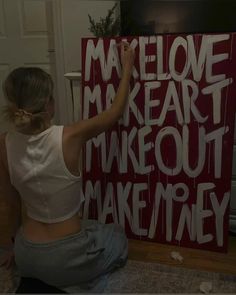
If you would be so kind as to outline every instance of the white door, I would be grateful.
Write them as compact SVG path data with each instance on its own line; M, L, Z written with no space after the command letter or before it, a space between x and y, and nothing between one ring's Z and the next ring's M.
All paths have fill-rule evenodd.
M35 66L40 67L48 72L54 77L55 71L55 58L53 40L52 2L43 0L0 0L0 84L2 85L2 82L10 71L15 68L21 66ZM7 130L7 126L3 119L2 113L0 113L0 133ZM2 86L0 90L0 108L2 109L5 103L3 99Z

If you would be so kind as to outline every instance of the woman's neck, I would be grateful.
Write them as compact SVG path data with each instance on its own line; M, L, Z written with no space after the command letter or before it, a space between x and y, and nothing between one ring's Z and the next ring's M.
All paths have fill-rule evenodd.
M36 128L30 127L19 130L16 130L19 132L26 135L35 135L40 133L51 127L52 125L51 121L47 121L47 122L44 123L46 124L42 124L44 125L40 127L42 128Z

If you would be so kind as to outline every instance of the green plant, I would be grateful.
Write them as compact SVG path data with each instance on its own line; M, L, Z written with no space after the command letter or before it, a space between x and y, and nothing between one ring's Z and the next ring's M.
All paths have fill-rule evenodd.
M114 16L115 10L118 4L117 2L112 8L108 10L108 14L107 15L105 18L100 18L100 20L99 22L95 22L95 20L88 14L89 19L90 23L90 27L89 30L97 37L110 37L119 35L120 31L120 17L114 18Z

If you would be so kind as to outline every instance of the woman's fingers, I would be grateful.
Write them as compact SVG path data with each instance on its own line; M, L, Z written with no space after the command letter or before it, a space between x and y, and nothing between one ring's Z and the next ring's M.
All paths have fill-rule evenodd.
M129 45L130 44L126 41L121 41L119 44L118 42L116 46L119 47L123 46L128 47Z
M121 49L121 62L123 70L125 68L132 69L134 63L135 53L134 49L133 49L127 41L122 41L118 43L117 42L116 46Z

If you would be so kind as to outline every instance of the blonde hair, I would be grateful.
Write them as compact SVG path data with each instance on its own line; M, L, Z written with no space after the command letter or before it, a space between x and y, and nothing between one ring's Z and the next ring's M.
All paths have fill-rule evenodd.
M52 97L53 91L53 82L51 76L41 69L34 67L21 67L12 71L8 76L3 84L3 92L8 104L4 111L7 120L13 123L18 131L22 131L31 129L35 131L41 130L46 128L46 119L47 115L46 107Z

